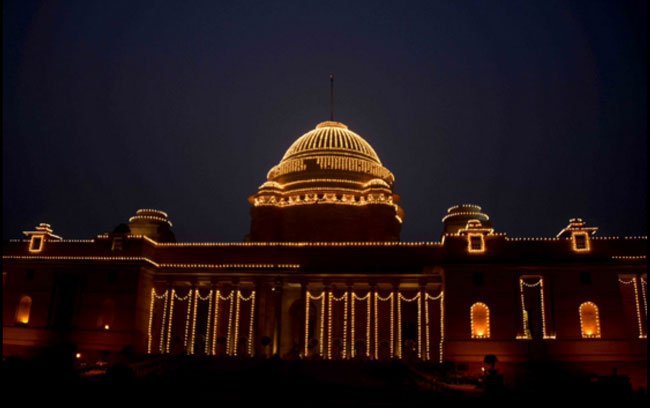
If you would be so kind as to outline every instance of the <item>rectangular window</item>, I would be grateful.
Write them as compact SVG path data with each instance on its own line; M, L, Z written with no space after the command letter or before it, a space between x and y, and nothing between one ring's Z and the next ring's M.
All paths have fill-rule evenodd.
M589 236L587 232L581 231L572 233L572 238L573 250L577 252L586 252L590 251L590 247Z
M41 252L43 248L44 239L42 235L32 235L30 239L29 248L29 252L36 253Z
M481 253L485 252L485 247L483 234L468 234L468 251L471 253Z

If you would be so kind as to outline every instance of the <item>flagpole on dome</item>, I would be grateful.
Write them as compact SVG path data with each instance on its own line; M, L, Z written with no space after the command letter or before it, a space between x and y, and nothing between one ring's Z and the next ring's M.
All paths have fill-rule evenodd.
M333 74L330 74L330 121L334 121L334 78Z

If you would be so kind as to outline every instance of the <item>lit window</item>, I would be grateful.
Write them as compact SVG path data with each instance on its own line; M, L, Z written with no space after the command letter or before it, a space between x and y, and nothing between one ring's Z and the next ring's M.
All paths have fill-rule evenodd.
M468 243L468 252L473 253L481 253L485 252L485 246L483 234L471 234L471 233L467 235Z
M472 305L470 309L471 337L477 339L486 338L490 338L490 326L489 309L487 305L479 302Z
M598 307L594 303L590 302L585 302L580 305L579 310L581 330L581 334L583 338L600 338L601 336L599 313Z
M44 238L42 235L32 235L30 239L29 248L29 252L36 253L40 252L43 250Z
M17 323L23 324L27 324L29 322L31 309L32 301L31 297L27 296L23 296L20 300L16 313L15 319Z
M584 231L578 231L572 233L572 244L574 252L590 252L590 247L589 234Z

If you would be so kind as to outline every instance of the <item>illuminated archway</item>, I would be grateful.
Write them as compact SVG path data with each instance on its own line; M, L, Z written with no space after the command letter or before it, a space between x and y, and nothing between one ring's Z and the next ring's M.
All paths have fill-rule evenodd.
M16 311L15 322L22 324L26 324L29 322L32 302L32 298L26 295L21 297L21 298Z
M490 320L489 309L487 305L481 302L477 302L471 306L470 311L471 333L471 337L476 339L489 338L490 336Z
M582 338L600 338L601 334L599 312L598 307L592 302L588 301L581 304L579 309L581 332Z

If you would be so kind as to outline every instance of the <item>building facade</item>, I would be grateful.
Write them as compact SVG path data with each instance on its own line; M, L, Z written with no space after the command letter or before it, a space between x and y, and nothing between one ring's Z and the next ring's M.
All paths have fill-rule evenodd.
M251 229L245 242L176 242L170 218L161 210L142 209L115 230L84 241L58 237L49 224L41 224L23 238L8 241L3 247L3 354L27 355L54 344L73 343L81 355L91 358L129 348L137 352L154 354L179 353L222 356L342 359L402 359L481 364L485 355L494 353L500 362L557 361L592 367L645 366L647 359L647 237L606 237L580 219L573 219L553 237L512 238L494 228L488 214L475 204L453 205L443 217L444 232L437 242L403 242L398 235L405 215L393 190L394 177L365 140L339 122L328 121L297 139L251 198Z

